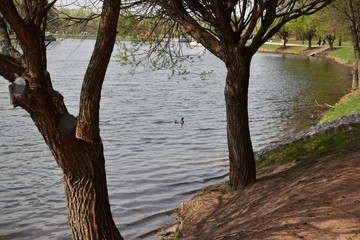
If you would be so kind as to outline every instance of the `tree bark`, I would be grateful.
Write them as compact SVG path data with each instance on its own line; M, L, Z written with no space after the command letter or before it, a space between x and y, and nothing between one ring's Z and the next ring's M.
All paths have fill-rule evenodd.
M228 60L226 63L227 71L225 91L226 110L227 122L227 133L230 167L230 185L235 190L245 187L256 180L256 173L254 155L250 135L248 113L248 91L250 72L250 64L252 55L248 53L239 51L236 47L229 47L227 51Z
M353 72L353 82L352 86L353 90L360 88L360 51L359 38L356 34L356 36L353 36L353 47L355 58L355 60Z
M75 149L72 149L74 145L68 146L65 158L68 164L70 159L73 160L70 167L63 167L63 176L67 201L68 217L72 231L73 239L81 240L116 239L123 239L120 234L112 218L108 197L105 168L105 163L103 154L103 149L101 141L91 144L76 140ZM77 154L72 154L74 152Z
M360 86L360 42L359 31L360 33L359 21L358 17L355 12L353 4L354 3L350 0L346 0L347 8L347 15L350 22L351 23L350 27L351 37L353 48L355 59L353 74L352 89L358 89Z

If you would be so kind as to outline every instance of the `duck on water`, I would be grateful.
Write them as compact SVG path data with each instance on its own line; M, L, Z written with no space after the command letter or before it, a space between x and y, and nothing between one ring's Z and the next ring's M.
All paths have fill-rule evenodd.
M182 116L181 120L175 120L175 124L181 124L181 127L184 123L184 119Z

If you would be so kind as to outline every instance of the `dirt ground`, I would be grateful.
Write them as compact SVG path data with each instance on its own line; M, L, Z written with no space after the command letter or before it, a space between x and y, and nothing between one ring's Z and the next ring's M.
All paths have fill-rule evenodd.
M240 239L244 240L257 239L286 240L300 239L319 240L360 240L360 149L334 152L323 156L311 158L292 163L277 169L266 169L258 172L258 181L242 190L234 192L229 192L228 183L222 183L210 186L181 205L180 210L182 221L178 231L183 235L180 239L192 240L219 240Z

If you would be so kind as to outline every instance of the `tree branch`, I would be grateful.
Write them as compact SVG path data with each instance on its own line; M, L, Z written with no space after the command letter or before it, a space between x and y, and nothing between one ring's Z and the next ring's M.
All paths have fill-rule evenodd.
M30 10L29 7L30 2L25 1L24 5L26 5L26 13L25 20L20 16L14 4L13 0L0 0L0 11L15 32L18 39L23 52L24 60L24 66L29 77L27 78L29 89L35 89L45 87L47 83L45 77L45 67L43 63L43 58L44 58L41 44L45 42L41 42L40 30L40 26L38 26L32 21L30 16L28 16Z
M9 35L7 29L4 19L5 18L0 17L0 53L6 54L14 58L19 59L20 59L21 55L13 46Z
M24 72L24 70L19 62L15 59L7 55L0 53L0 63L1 61L0 68L0 75L4 77L6 79L12 82L13 81L14 81L17 76L15 75L21 76Z
M119 0L104 0L103 7L98 34L94 50L87 69L84 79L81 92L79 116L76 131L76 137L87 142L94 142L94 140L100 137L99 131L99 114L101 91L106 71L111 55L116 37L116 33L121 1Z
M187 31L189 33L199 42L215 55L221 59L225 60L225 53L221 49L220 45L220 41L213 36L210 32L206 31L206 29L200 26L198 22L193 18L189 14L184 7L181 0L173 0L165 6L168 11L173 14L171 16L175 22L176 21L183 26Z

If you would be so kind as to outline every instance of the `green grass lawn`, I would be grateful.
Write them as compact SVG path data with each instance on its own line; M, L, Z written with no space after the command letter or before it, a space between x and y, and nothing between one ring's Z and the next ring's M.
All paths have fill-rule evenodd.
M297 40L291 39L288 42L288 44L303 44L305 46L309 45L308 44L308 41L304 41L304 44L301 40ZM342 41L341 46L352 46L352 45L351 41ZM274 39L276 40L272 40L272 42L277 43L281 43L281 40L278 38ZM312 45L316 45L318 40L319 39L313 39L312 41ZM335 48L337 46L339 46L339 42L336 40L335 40L334 44ZM325 44L325 46L328 46L328 44Z
M336 50L329 54L330 56L343 61L350 64L354 62L355 59L354 54L352 47L345 47Z
M300 53L300 52L305 50L309 48L306 46L297 46L295 47L289 47L283 52L288 53Z
M257 163L257 169L268 167L280 166L290 162L314 156L317 156L334 150L351 149L360 145L360 126L346 131L338 132L331 134L327 134L296 142L276 152L269 155L262 161ZM321 119L318 124L322 124L353 113L360 113L360 90L356 90L343 97L335 107L330 109Z
M284 53L300 53L302 51L307 49L307 46L298 46L294 47L290 46L286 46L285 50L282 45L266 44L266 43L260 47L260 50L265 51L271 51L273 52L278 51Z
M336 150L351 149L358 146L360 143L360 127L358 127L353 129L345 131L332 134L327 134L296 142L281 150L277 152L273 153L269 155L262 161L257 163L256 167L259 169L267 167L276 167L298 160L304 159L309 157L316 156L332 151Z
M263 44L260 48L260 50L274 51L280 48L282 48L282 46L280 45L266 44L267 43Z
M336 107L329 109L327 113L322 117L318 123L318 125L334 120L343 116L355 113L360 113L360 90L357 90L347 95L339 101L339 102Z

